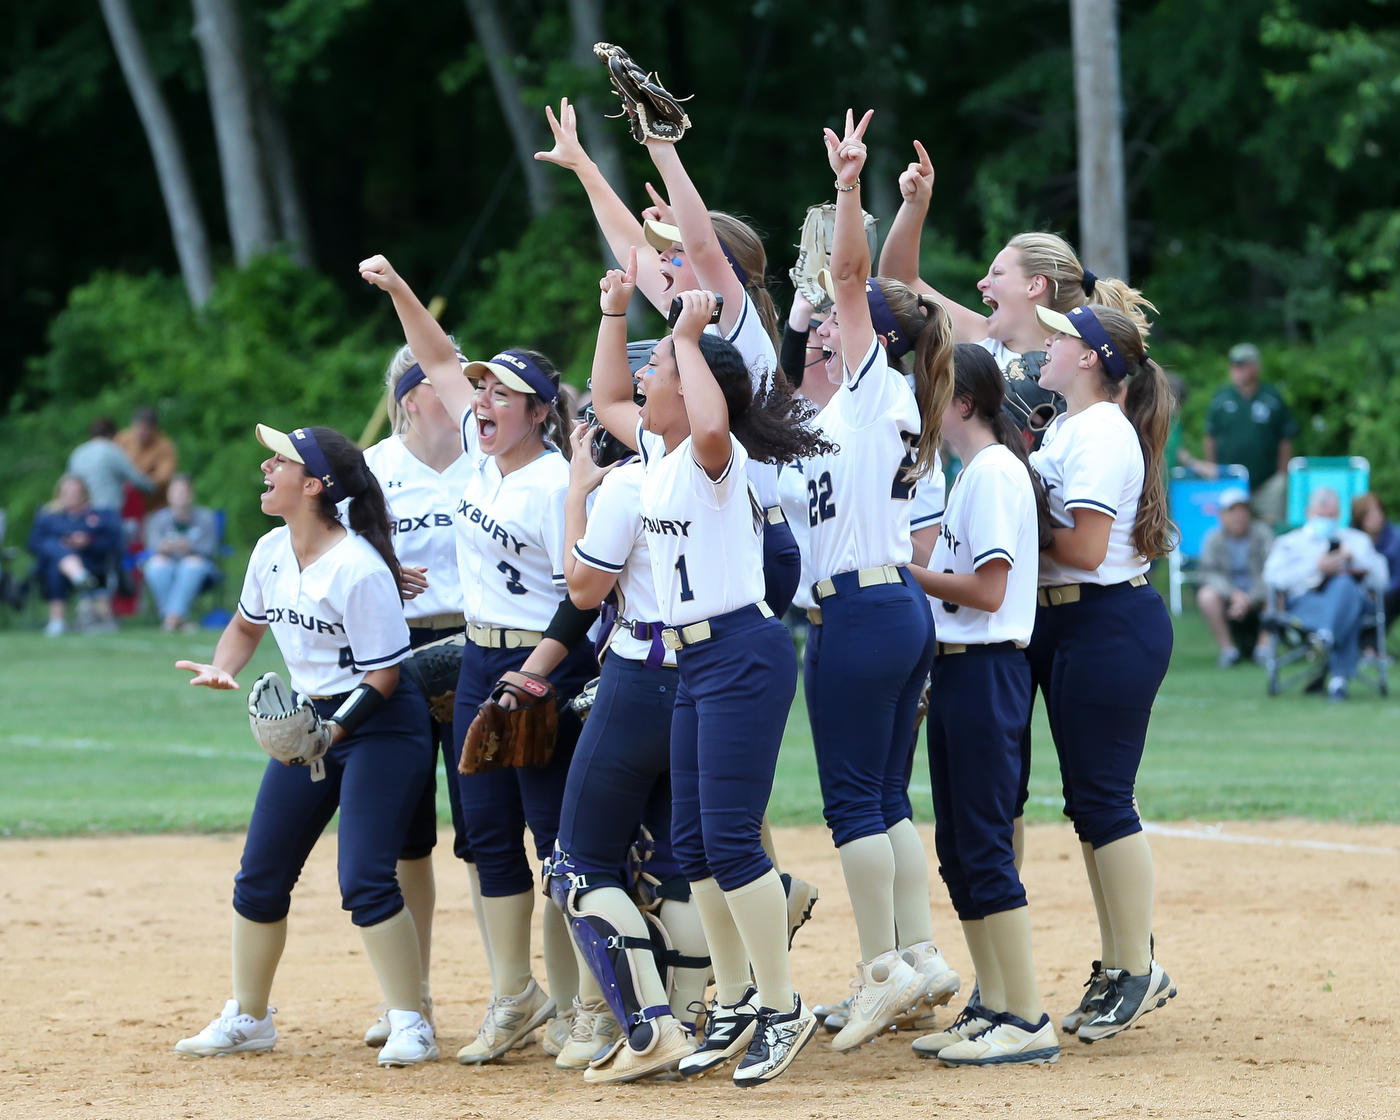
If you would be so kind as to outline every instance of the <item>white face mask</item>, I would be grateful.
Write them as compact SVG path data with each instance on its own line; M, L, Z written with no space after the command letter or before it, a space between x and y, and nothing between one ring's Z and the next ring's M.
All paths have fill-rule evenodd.
M1335 537L1338 527L1338 519L1333 517L1325 517L1313 516L1308 519L1307 524L1313 535L1320 539L1329 540Z

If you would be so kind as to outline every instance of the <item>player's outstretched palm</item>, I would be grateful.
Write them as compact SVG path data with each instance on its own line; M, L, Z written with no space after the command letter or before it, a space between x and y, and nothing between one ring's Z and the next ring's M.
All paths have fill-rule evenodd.
M575 106L570 104L567 98L562 98L557 118L551 106L546 106L547 119L555 141L553 149L547 152L537 152L533 157L537 160L551 163L576 171L588 162L589 158L578 138Z
M600 307L603 312L614 316L625 314L636 286L637 268L637 250L633 246L629 251L628 261L625 269L611 269L600 279Z
M928 155L920 141L914 139L913 144L918 156L918 161L909 163L906 169L899 177L899 186L902 197L906 202L919 202L927 204L930 200L935 177L935 172Z
M824 139L830 165L842 187L851 187L856 184L867 157L867 149L862 138L875 110L867 110L858 124L854 124L853 110L848 109L845 118L844 135L840 137L830 128L824 128Z
M220 690L236 690L240 688L233 676L216 666L208 664L197 663L187 660L180 660L175 663L176 668L192 672L196 675L189 681L192 686L202 686Z

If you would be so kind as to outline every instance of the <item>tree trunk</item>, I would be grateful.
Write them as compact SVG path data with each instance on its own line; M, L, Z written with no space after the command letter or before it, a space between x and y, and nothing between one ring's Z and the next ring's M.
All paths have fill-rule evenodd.
M1099 275L1128 279L1127 231L1123 149L1117 0L1070 0L1077 113L1080 255L1085 266Z
M102 12L127 84L141 120L154 161L184 282L192 305L199 309L207 303L214 283L206 227L193 188L181 141L155 76L128 0L100 0Z
M881 226L887 229L900 205L901 197L898 188L898 175L903 170L890 147L897 133L896 99L889 57L894 40L893 18L888 0L870 0L867 9L867 39L869 52L866 71L869 106L876 111L866 136L870 157L863 176L862 193L868 210L879 219ZM855 106L857 122L863 108Z
M532 211L537 217L554 207L556 199L553 183L542 164L532 157L540 148L537 122L532 111L522 102L520 83L512 65L517 55L495 0L464 0L476 37L485 54L492 81L525 178Z
M271 249L276 239L271 207L268 200L256 122L256 113L245 53L237 0L191 0L195 16L194 33L202 54L220 160L227 216L235 259L241 268L253 257Z
M624 203L630 207L620 150L615 131L607 127L602 111L590 96L575 97L575 107L585 145L592 155L601 173ZM604 40L602 21L602 0L569 0L568 5L572 29L571 61L581 69L599 68L603 64L593 53L594 44ZM604 267L611 269L619 266L600 228L598 233Z
M266 161L270 186L276 202L276 211L282 241L286 243L291 259L301 267L309 268L313 264L310 229L296 174L291 148L280 112L260 73L255 88L255 105L261 150Z

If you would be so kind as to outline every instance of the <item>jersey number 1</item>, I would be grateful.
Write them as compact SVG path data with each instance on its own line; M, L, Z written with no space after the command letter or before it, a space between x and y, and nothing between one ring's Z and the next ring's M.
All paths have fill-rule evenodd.
M681 601L686 602L694 599L694 592L690 585L685 556L681 554L675 566L679 574L681 585Z

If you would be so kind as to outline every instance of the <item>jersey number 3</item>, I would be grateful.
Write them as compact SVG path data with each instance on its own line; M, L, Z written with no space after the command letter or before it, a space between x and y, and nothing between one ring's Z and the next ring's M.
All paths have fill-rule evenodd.
M836 506L832 500L833 486L830 471L824 471L817 480L808 480L807 485L809 504L809 526L814 527L821 521L828 521L836 516Z
M527 593L527 588L520 582L522 574L520 570L502 560L498 565L498 570L506 575L506 588L511 595L523 595Z

